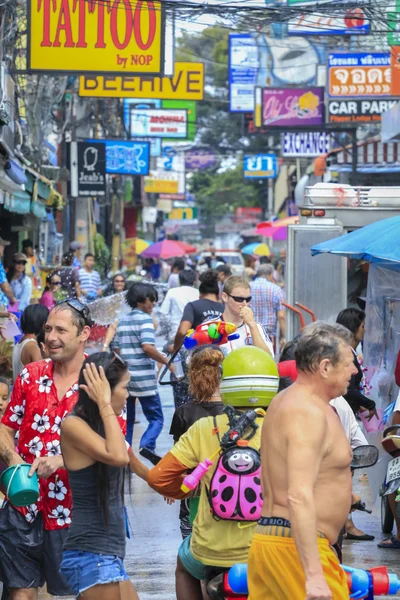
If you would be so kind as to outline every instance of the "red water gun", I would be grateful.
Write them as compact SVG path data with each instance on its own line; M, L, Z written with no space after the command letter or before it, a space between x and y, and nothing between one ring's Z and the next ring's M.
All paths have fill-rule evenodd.
M241 336L236 332L238 328L234 324L220 320L216 321L210 321L197 326L195 330L192 329L188 331L184 341L184 349L191 350L198 346L208 344L220 345L239 338Z

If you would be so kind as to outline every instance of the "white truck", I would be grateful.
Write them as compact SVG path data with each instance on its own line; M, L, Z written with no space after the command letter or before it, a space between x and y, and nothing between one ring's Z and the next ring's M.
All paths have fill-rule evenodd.
M300 224L289 226L286 268L286 303L297 309L299 304L308 307L318 319L330 322L334 322L338 313L349 305L348 296L349 272L347 259L328 254L319 255L312 257L309 249L316 244L334 238L374 222L400 214L400 187L353 187L349 185L319 183L306 189L304 201L299 208ZM300 330L299 316L291 310L287 310L287 340L292 339ZM310 318L305 318L305 323L309 322Z

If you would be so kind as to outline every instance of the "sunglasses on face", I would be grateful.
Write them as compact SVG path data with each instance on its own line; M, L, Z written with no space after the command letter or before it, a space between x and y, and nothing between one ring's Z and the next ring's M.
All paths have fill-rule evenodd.
M14 261L14 264L19 265L26 265L27 263L28 262L24 260L20 260L18 261Z
M242 302L250 303L252 299L252 296L245 297L239 296L235 296L230 294L226 294L230 297L236 302L239 303L244 303Z
M61 285L61 281L51 281L50 284L53 285Z

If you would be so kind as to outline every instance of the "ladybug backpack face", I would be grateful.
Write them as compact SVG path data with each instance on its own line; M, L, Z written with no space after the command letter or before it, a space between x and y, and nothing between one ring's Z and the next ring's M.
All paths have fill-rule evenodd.
M208 494L210 505L215 518L224 520L243 521L257 521L261 515L262 504L261 473L261 462L259 452L251 447L235 446L224 451L220 457L215 471L212 477Z

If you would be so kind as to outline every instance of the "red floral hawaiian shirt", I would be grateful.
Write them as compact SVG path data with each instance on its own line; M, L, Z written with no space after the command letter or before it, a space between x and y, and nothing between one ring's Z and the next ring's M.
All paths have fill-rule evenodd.
M27 365L16 380L10 401L3 418L2 423L18 432L18 450L21 457L28 463L32 463L36 457L51 456L61 455L60 438L60 429L62 421L73 408L78 399L78 385L76 382L66 393L60 401L53 379L54 362L48 359ZM54 530L68 527L71 522L72 498L66 469L59 469L47 479L40 478L40 494L37 502L27 507L14 507L25 515L27 522L33 522L39 512L43 514L44 530ZM122 431L124 426L120 420Z

